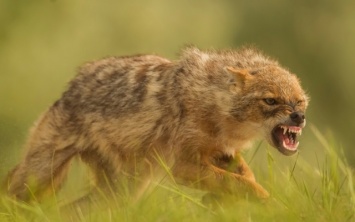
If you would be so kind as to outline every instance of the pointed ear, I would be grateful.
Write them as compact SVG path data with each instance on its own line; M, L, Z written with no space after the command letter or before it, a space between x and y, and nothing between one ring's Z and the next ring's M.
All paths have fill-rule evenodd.
M226 67L226 69L232 76L235 84L238 85L244 85L245 81L249 80L247 79L252 79L253 77L247 69L240 69L233 67Z

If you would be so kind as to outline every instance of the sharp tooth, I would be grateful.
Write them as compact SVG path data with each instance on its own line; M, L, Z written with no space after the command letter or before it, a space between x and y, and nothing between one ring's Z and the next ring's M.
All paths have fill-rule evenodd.
M283 134L285 135L288 129L286 128L288 127L282 127L283 129Z
M297 133L300 135L302 135L302 130L301 130Z
M297 150L297 148L299 144L299 143L298 141L295 145L291 146L288 146L285 142L284 140L283 143L283 147L288 150L293 150L291 151Z

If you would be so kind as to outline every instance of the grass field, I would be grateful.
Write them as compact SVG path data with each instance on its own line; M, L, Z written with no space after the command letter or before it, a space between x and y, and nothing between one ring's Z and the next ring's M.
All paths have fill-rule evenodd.
M355 221L355 201L354 172L347 164L341 150L332 140L322 134L315 127L311 127L310 133L322 153L315 154L311 161L300 154L290 157L283 157L281 163L272 148L261 145L245 153L245 158L250 164L256 175L257 180L271 193L271 198L265 203L238 199L231 197L213 205L206 205L202 203L203 192L172 184L160 183L156 184L151 192L135 203L130 203L124 199L120 201L110 201L109 205L100 203L89 205L84 209L77 208L75 216L61 213L60 206L67 200L79 195L80 187L84 186L87 173L78 165L70 174L68 184L60 194L40 204L29 205L11 200L6 197L1 197L0 221L313 221Z

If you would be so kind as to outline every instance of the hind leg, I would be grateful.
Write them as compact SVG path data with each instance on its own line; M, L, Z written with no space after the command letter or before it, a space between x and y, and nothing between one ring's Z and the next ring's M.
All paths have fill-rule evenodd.
M7 186L8 193L18 199L28 201L34 198L38 199L45 195L54 191L59 188L66 176L69 167L70 161L75 153L73 147L68 147L54 152L52 147L44 147L28 152L28 153L23 161L14 168L8 177Z
M92 196L103 195L108 199L114 200L119 202L123 200L130 201L134 201L140 198L149 186L152 178L152 164L146 158L141 158L131 157L132 159L124 161L117 153L117 151L111 152L109 150L105 150L105 152L99 152L100 150L88 149L80 153L82 161L88 165L93 173L95 178L96 186L87 197ZM85 197L84 196L83 200L90 199Z
M66 127L64 115L62 111L52 107L38 120L31 132L27 145L27 151L24 158L9 174L5 185L9 195L13 196L21 200L28 201L33 198L39 198L45 194L53 191L60 186L67 173L70 161L76 153L74 145L73 147L75 135Z
M115 189L115 184L117 180L117 175L120 170L120 161L114 161L107 156L109 155L103 155L96 150L92 149L88 149L80 153L81 160L89 167L93 174L95 181L95 185L101 190L106 192L110 190ZM112 159L114 155L110 155ZM115 165L110 163L115 162Z
M116 183L117 179L116 174L119 171L120 165L116 163L115 167L109 163L113 162L106 156L102 154L96 149L91 147L79 153L82 162L86 164L90 169L94 177L95 182L95 186L91 188L86 194L79 198L75 199L61 207L61 212L71 217L79 216L78 212L86 214L94 207L97 208L104 208L110 205L111 201L115 200L117 188ZM109 155L112 157L113 155Z

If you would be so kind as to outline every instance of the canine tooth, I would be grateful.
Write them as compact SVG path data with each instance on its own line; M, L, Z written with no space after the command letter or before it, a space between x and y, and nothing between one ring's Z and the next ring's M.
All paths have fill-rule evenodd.
M282 127L283 131L284 136L285 135L288 129L286 128L288 127Z

